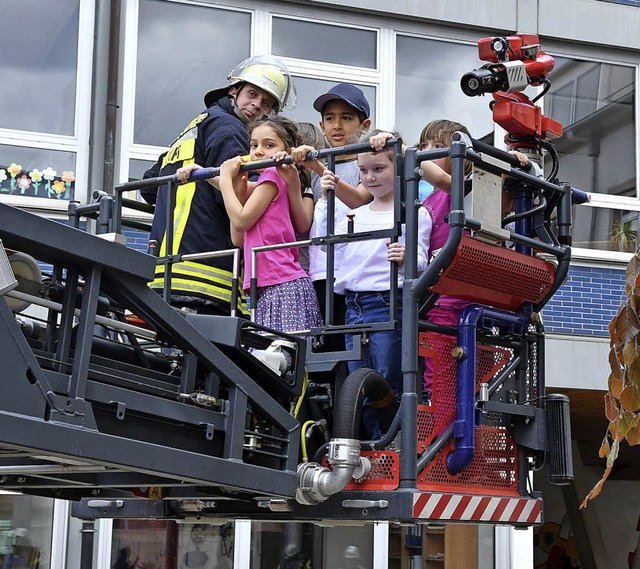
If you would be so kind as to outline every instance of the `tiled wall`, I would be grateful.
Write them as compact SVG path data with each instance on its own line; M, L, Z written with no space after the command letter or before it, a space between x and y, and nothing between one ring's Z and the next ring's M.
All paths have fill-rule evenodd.
M546 332L573 334L604 337L608 336L608 324L617 311L624 294L625 276L624 270L605 267L589 267L572 265L567 280L542 311L543 320Z
M148 250L149 233L141 231L134 229L123 227L121 232L127 237L127 246L133 249L146 253Z

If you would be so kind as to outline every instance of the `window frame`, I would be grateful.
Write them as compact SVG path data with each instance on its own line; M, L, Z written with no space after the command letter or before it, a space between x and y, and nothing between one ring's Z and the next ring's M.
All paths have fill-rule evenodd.
M75 201L86 202L91 194L89 186L90 137L92 110L92 83L95 17L96 11L96 0L79 0L78 38L78 57L76 67L74 135L64 135L0 128L0 144L29 148L70 152L75 154ZM68 201L64 200L13 195L3 195L1 201L13 206L51 211L53 213L66 213ZM85 31L91 30L92 34Z
M284 4L272 1L246 3L240 0L229 0L225 2L197 0L163 0L169 2L198 5L251 13L251 55L271 52L272 18L277 17L295 21L313 18L314 22L343 27L357 27L377 32L377 64L376 69L306 60L293 57L282 57L292 74L305 78L353 82L373 87L376 91L376 115L373 122L380 128L393 129L395 124L396 48L398 35L474 46L483 33L479 30L470 28L456 28L443 23L432 23L421 21L402 20L394 16L385 17L372 14L356 15L352 12L305 5L293 2ZM128 181L130 159L155 161L166 148L133 144L133 119L135 95L135 71L139 0L131 0L125 4L124 33L125 38L122 86L121 144L117 162L117 180ZM640 127L639 112L640 100L640 67L633 53L628 53L616 48L577 45L551 39L545 41L545 51L553 55L593 62L627 66L635 69L635 124L636 140ZM640 144L635 145L635 176L637 197L628 197L591 194L591 203L578 207L597 207L640 211ZM628 262L630 254L620 252L573 248L575 258L602 261ZM498 125L494 125L494 140L500 141L504 132ZM544 97L540 102L544 112ZM484 63L478 60L477 67Z
M616 196L606 194L590 193L590 202L576 207L592 207L636 211L640 212L640 111L637 107L640 103L640 67L636 54L624 52L619 49L600 46L596 48L589 46L580 47L552 40L547 40L544 47L545 52L553 56L582 60L589 62L629 67L635 70L634 76L635 84L634 109L635 131L635 179L636 197ZM623 264L628 263L634 253L572 247L572 257L577 260L613 262ZM544 112L544 97L541 104ZM553 82L553 71L549 77Z

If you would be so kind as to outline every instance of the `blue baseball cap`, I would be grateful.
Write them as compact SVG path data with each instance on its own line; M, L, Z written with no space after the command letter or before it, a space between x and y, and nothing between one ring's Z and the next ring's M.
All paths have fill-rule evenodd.
M320 96L314 101L313 108L321 114L325 105L332 100L342 100L354 108L360 113L364 114L367 119L370 115L370 106L362 90L352 84L344 83L340 83L331 88L327 93Z

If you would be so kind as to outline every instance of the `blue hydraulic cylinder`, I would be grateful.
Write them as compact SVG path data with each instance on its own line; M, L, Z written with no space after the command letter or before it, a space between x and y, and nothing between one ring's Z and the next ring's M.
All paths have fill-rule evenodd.
M462 352L457 365L457 373L456 384L457 391L456 406L456 416L453 424L454 430L453 435L455 443L455 449L447 456L446 465L448 472L453 475L458 474L472 461L475 450L476 405L475 393L476 389L476 358L477 352L476 333L479 326L489 329L496 327L503 329L521 329L529 323L531 315L530 305L516 313L501 310L480 305L471 305L464 308L461 313L458 326L458 346Z

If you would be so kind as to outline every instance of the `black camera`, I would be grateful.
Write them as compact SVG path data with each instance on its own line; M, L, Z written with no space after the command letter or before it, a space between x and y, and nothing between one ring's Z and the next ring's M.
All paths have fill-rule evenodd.
M462 91L468 96L476 96L497 91L507 91L509 87L507 76L504 70L496 69L495 66L486 66L473 70L463 75L460 83Z

